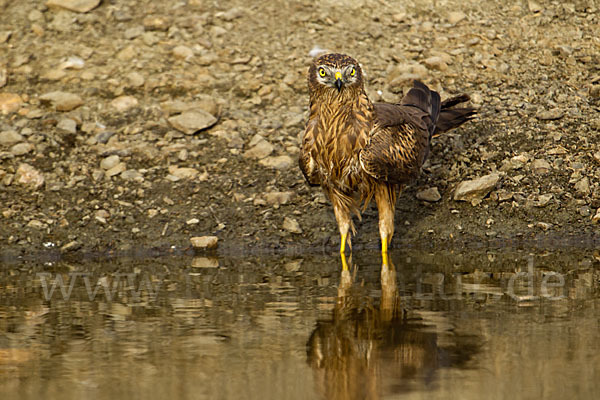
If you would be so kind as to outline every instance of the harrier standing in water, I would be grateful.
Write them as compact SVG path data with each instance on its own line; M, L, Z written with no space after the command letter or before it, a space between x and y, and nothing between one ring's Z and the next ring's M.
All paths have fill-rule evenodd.
M429 153L430 141L433 136L458 126L472 118L475 112L472 108L452 108L457 104L470 100L466 94L441 102L439 94L417 80L399 104L372 103L366 95L361 68L356 60L344 54L327 54L316 58L308 70L308 83L310 99L310 113L302 143L299 165L308 183L314 186L320 185L332 203L341 237L340 253L344 254L347 240L350 246L349 231L355 232L351 214L360 215L361 203L365 209L374 196L378 209L382 256L387 260L387 250L394 232L394 215L397 196L404 186L417 177Z

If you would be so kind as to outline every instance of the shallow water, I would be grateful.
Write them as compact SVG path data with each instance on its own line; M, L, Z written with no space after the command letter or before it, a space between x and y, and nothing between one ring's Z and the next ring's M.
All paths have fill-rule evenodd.
M337 255L277 256L234 258L177 257L157 259L119 259L82 263L0 263L0 399L120 399L365 399L388 398L533 399L596 398L600 390L600 256L592 251L546 253L510 252L430 253L414 250L391 253L392 266L382 268L379 253L357 252L349 262L351 271L343 274Z

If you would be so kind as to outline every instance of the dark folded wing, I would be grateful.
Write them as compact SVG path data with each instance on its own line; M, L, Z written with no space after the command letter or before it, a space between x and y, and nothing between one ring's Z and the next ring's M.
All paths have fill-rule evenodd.
M374 128L369 136L369 141L360 154L361 166L366 173L376 179L392 184L402 184L410 182L419 174L421 168L429 153L429 143L432 131L430 114L419 108L411 105L399 105L376 103L375 107L376 119Z

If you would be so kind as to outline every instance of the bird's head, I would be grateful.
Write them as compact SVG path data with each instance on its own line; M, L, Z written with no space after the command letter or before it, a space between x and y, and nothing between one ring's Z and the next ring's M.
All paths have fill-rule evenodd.
M353 91L363 89L363 80L362 71L357 61L349 56L341 54L329 53L316 58L309 68L309 73L308 80L310 92L320 92L325 91L341 95L348 90Z

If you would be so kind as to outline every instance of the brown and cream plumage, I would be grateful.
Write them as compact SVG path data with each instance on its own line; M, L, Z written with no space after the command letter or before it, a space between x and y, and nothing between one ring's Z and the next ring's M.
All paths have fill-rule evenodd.
M308 184L321 186L331 202L341 235L340 253L344 253L349 231L354 229L351 214L360 215L361 203L365 208L374 197L379 211L379 227L383 254L387 254L387 249L394 232L394 213L397 196L404 186L417 176L429 153L430 140L435 135L458 126L472 118L475 112L472 108L452 108L457 104L467 101L470 97L463 95L441 102L439 94L417 80L399 104L372 103L366 95L361 67L354 58L342 54L326 54L315 59L308 70L308 83L310 99L310 113L303 138L299 164Z

